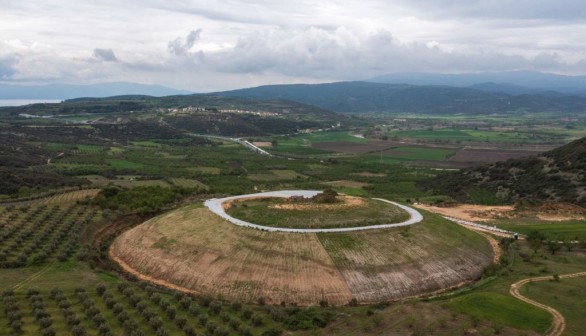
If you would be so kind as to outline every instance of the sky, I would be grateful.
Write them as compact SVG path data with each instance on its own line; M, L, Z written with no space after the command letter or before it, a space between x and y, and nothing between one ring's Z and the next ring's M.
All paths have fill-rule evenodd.
M30 0L24 1L0 0L0 83L62 83L83 84L122 81L163 85L200 92L206 92L279 83L314 83L347 80L362 80L390 73L405 72L464 73L529 70L571 75L586 75L586 3L582 0L324 0L207 0L94 0Z

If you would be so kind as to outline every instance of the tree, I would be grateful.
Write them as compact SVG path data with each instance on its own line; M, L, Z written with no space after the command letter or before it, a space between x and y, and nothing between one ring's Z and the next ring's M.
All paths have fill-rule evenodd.
M529 245L529 246L534 252L535 253L543 246L543 242L545 238L545 236L540 231L534 230L527 235L527 241Z
M557 240L553 240L549 239L547 243L547 248L551 253L553 255L562 248L561 247L561 246Z

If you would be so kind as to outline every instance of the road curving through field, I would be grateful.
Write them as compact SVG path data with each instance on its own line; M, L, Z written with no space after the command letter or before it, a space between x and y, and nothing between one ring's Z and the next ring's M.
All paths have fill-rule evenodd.
M285 228L264 226L244 221L233 217L225 212L224 203L240 199L247 199L273 197L287 198L293 196L302 196L308 198L314 196L322 192L315 190L282 190L278 191L266 192L251 194L234 196L216 199L212 199L205 201L205 205L209 210L233 224L244 227L252 228L266 231L277 232L309 233L330 232L346 232L366 230L390 228L405 226L411 225L423 221L423 216L418 211L412 208L389 200L378 198L373 199L394 205L402 209L408 213L410 217L408 220L398 223L383 224L357 227L334 228L314 229L307 229Z
M554 280L553 276L543 276L539 277L536 277L524 279L513 283L510 288L510 294L516 298L537 307L545 310L552 314L553 318L552 325L545 335L549 336L558 336L562 335L565 328L565 320L562 314L554 308L530 299L520 294L520 288L527 283L537 281L543 281ZM571 278L575 277L586 276L586 272L575 273L562 275L559 276L560 279Z

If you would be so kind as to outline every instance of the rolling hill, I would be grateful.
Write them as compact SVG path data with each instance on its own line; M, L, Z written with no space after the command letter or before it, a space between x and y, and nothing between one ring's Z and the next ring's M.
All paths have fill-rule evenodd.
M516 159L499 162L493 164L440 175L430 180L425 181L420 184L421 188L430 189L437 193L447 194L461 201L469 201L490 203L522 201L532 203L542 203L547 201L566 202L586 206L586 137L532 158Z
M271 99L286 99L313 105L329 110L342 113L353 113L372 112L434 114L460 114L479 115L508 113L514 111L541 112L553 112L563 114L577 113L582 114L586 111L586 97L580 96L573 96L551 92L515 95L476 89L446 86L419 86L403 84L393 84L362 82L336 82L338 83L312 84L272 85L216 93L223 96L234 96L260 100Z

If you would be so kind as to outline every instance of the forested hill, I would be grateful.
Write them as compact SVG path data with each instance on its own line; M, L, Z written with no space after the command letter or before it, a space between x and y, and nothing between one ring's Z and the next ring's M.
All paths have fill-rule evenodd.
M438 193L449 195L461 201L504 202L526 201L533 203L541 203L547 201L558 201L572 203L586 206L586 137L532 158L510 160L480 167L466 169L456 172L443 174L420 184L422 188L431 189Z
M235 96L256 99L287 99L317 106L325 109L343 113L378 112L434 114L482 114L505 113L511 111L574 113L584 114L586 110L586 97L565 95L553 92L544 93L513 95L502 93L490 92L469 88L462 88L446 86L423 86L361 82L337 82L339 83L313 84L273 85L222 92L217 94L225 96Z

